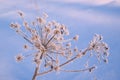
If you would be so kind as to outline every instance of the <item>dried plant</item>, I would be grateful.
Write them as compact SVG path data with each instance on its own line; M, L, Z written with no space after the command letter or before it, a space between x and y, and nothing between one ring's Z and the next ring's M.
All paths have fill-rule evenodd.
M96 55L97 59L100 61L102 60L107 63L108 62L107 58L109 54L109 49L107 44L103 42L103 39L101 35L95 34L95 35L86 48L82 50L80 50L76 47L74 48L70 47L72 46L71 42L72 40L77 41L79 37L79 35L77 35L70 39L64 39L67 37L64 37L69 35L69 31L66 26L55 21L53 21L47 22L47 19L48 15L44 13L42 17L37 17L32 23L32 24L29 23L25 20L24 15L20 10L18 13L22 19L23 20L23 24L21 25L17 23L11 23L11 28L13 29L27 41L31 46L29 46L26 44L24 45L24 49L26 49L34 51L36 51L31 54L26 55L24 54L18 54L16 57L16 61L19 62L23 60L24 60L24 58L31 56L33 57L33 61L36 65L36 67L33 75L32 80L36 80L36 77L39 76L46 74L50 72L55 71L75 72L79 72L88 71L90 72L96 68L96 67L94 64L93 66L82 69L76 70L63 70L62 67L77 59L80 59L87 54L93 55L93 54ZM61 57L65 58L66 62L65 60L62 64L60 59ZM45 69L45 71L41 72L40 69L44 67ZM89 54L91 53L92 51L92 54Z

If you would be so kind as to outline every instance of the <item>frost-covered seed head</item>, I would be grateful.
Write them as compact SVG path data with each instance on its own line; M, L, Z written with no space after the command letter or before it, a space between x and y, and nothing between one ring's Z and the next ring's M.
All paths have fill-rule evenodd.
M71 42L72 40L76 40L75 41L79 39L79 35L73 36L75 37L69 39L65 36L69 35L69 31L65 25L63 24L58 23L57 21L53 21L47 22L46 18L49 16L47 14L43 14L43 17L38 17L37 20L32 21L32 25L30 24L25 20L23 20L23 24L20 28L20 25L17 23L11 23L11 28L12 28L18 33L27 41L29 42L31 46L30 45L31 52L34 52L29 56L32 56L35 63L37 67L41 64L41 60L44 68L50 68L50 70L60 71L61 67L65 65L70 63L71 62L75 59L80 58L91 52L95 52L92 54L95 54L98 59L101 60L101 59L105 62L107 63L108 62L107 58L109 54L109 48L107 44L102 41L103 39L104 38L100 35L96 34L91 41L87 48L85 48L85 50L78 51L78 49L77 47L73 48ZM22 61L24 57L21 55L17 55L16 57L16 61L18 62ZM88 70L90 72L96 67L91 67L93 68L85 69ZM63 58L64 58L65 58L66 61L63 64L61 60ZM28 45L24 45L24 49L27 49L28 47ZM20 11L19 14L22 18L23 16L23 15Z
M78 40L79 39L79 35L75 35L77 36L73 37L73 40Z
M25 57L21 54L19 54L15 57L17 62L19 62L23 60L24 58Z

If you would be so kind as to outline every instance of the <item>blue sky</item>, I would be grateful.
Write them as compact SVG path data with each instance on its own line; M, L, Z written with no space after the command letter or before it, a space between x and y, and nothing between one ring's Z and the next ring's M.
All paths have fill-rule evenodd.
M23 44L27 42L24 40L11 29L10 30L9 24L12 22L18 21L19 23L20 19L17 14L17 10L22 10L25 14L27 20L27 17L30 21L31 20L37 16L39 16L44 12L48 13L49 17L49 20L55 20L66 25L69 28L70 32L70 37L71 37L76 34L80 34L80 38L78 42L73 44L78 46L79 48L84 49L92 38L95 33L102 34L104 38L104 41L107 42L110 47L110 52L109 61L108 65L103 63L97 65L99 65L97 70L95 70L95 72L91 74L85 72L83 73L57 73L57 74L53 72L41 77L41 80L89 80L93 80L92 76L96 76L99 80L119 80L120 76L120 69L119 71L120 65L119 61L120 55L120 4L120 0L34 0L0 0L0 65L0 80L31 80L32 75L34 70L34 66L29 59L29 58L24 61L21 63L16 63L14 57L15 55L21 51L22 47ZM81 60L79 63L79 61L69 65L70 67L68 68L72 68L80 66ZM40 6L36 6L36 4L38 5Z

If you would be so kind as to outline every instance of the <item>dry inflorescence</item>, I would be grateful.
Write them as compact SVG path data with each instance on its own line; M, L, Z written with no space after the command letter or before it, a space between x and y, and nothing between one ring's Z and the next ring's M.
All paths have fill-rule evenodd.
M56 71L75 72L88 71L90 72L95 69L95 65L91 66L93 67L88 67L83 69L77 70L63 70L62 67L69 63L75 61L73 60L78 59L86 55L86 54L91 52L96 55L96 56L99 61L102 60L107 63L108 62L107 58L109 54L108 51L109 49L107 44L102 41L102 36L97 34L95 35L89 44L88 47L83 50L83 51L78 49L77 47L73 48L70 46L72 46L71 42L72 40L77 41L79 37L79 35L77 35L70 39L64 39L66 38L64 37L69 35L69 31L65 25L63 24L57 23L59 22L53 21L47 22L47 19L48 15L44 13L42 17L38 17L30 24L24 19L24 15L23 13L19 11L18 13L21 17L23 21L23 25L21 25L17 23L11 23L11 28L13 29L27 41L31 46L30 46L26 44L24 45L24 49L30 49L35 51L34 53L23 56L22 54L18 54L16 57L16 61L19 62L23 60L25 58L31 56L33 57L33 61L36 65L36 67L33 76L32 80L36 80L36 77L41 75L46 74L52 71ZM46 71L41 72L39 71L40 69L41 64L45 65L41 67L47 68L46 69ZM66 61L62 63L61 64L60 57L62 57L66 58ZM74 53L76 54L73 54Z

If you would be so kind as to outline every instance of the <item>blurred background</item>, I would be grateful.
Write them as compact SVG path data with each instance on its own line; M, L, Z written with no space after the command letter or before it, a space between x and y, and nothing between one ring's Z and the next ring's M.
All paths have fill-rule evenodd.
M21 52L23 45L23 44L27 42L21 37L14 32L9 26L11 22L17 22L22 23L22 22L17 13L18 9L24 12L27 20L30 21L36 18L36 16L41 16L44 12L48 14L49 16L48 21L51 20L55 20L61 23L66 25L69 29L70 31L70 36L68 37L72 37L76 34L79 34L80 38L79 39L76 43L73 42L74 47L77 44L78 48L83 49L87 46L89 42L93 37L95 33L103 35L104 39L105 42L109 44L110 49L110 53L108 65L103 63L97 64L98 66L97 70L96 70L92 73L85 72L75 73L62 73L64 72L57 73L53 72L43 76L39 77L40 79L41 80L94 80L95 76L98 80L119 80L120 76L120 61L119 63L120 57L120 0L0 0L0 80L31 80L34 70L35 65L33 64L31 59L28 58L24 60L24 61L20 63L16 63L15 58L16 55ZM72 69L76 68L79 69L83 62L82 60L78 60L66 67ZM96 62L93 59L92 62Z

